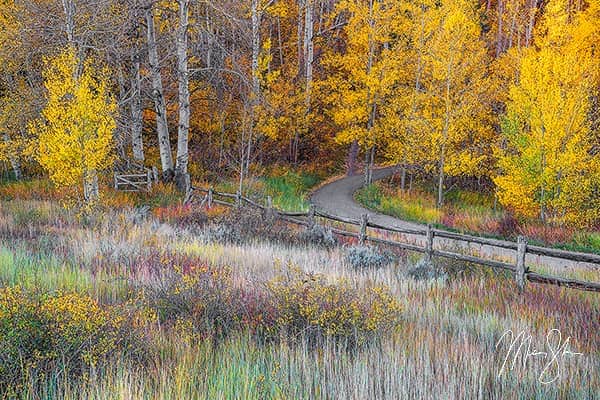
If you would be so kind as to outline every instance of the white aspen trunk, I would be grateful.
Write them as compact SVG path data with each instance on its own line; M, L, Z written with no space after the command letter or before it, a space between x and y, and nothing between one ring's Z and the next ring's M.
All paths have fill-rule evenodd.
M260 23L261 17L259 7L259 0L252 0L251 16L252 32L252 76L254 104L256 104L260 94L260 82L258 72L261 41L260 34Z
M11 152L9 152L8 157L10 163L16 180L21 180L22 178L22 174L21 165L18 156ZM10 142L10 139L7 133L3 133L3 139L6 145L8 146Z
M299 79L302 75L303 66L304 62L303 41L302 42L304 28L303 23L304 19L302 18L302 14L305 9L306 0L298 0L298 8L297 31L297 46L298 68L298 77Z
M445 109L444 124L442 132L442 142L440 146L439 172L438 181L438 195L437 208L442 208L444 201L444 188L446 156L446 140L447 142L450 126L450 107L451 75L453 59L452 57L448 64L445 92Z
M497 32L496 53L496 57L500 56L504 50L504 35L503 30L504 10L505 6L504 1L506 0L498 0L497 11L497 27L498 31Z
M537 11L538 1L536 0L531 0L531 4L529 10L529 21L526 29L525 42L525 46L528 47L531 43L534 28L535 24L535 18Z
M364 186L366 187L371 185L373 181L372 174L374 162L375 154L375 146L372 146L367 152L366 157L364 181Z
M280 67L284 64L283 47L282 37L281 32L281 18L277 17L278 46L279 60Z
M438 188L437 192L438 190L437 208L441 208L443 206L444 198L444 185L445 175L444 171L445 165L445 145L441 145L441 155L439 163Z
M305 136L308 131L310 124L308 120L311 110L313 75L314 49L314 43L313 39L314 33L313 0L306 0L305 5L304 42L303 46L304 60L305 84L305 106L304 115L302 119L302 132ZM297 129L294 142L294 164L298 164L299 150L299 146L300 136Z
M162 170L164 179L170 180L173 175L173 164L168 127L166 106L164 98L164 91L160 69L154 20L154 11L152 6L146 11L147 32L148 50L151 76L152 80L152 96L154 100L156 116L156 120L158 139Z
M62 4L65 15L65 32L67 36L68 44L73 46L75 41L74 36L74 23L75 9L75 5L73 0L62 0Z
M189 177L188 173L189 153L189 146L190 100L188 60L188 36L189 14L189 0L178 0L179 8L179 25L177 35L178 86L179 108L178 137L176 167L176 180L180 190L185 191L189 190Z
M374 0L370 0L369 5L369 24L370 28L368 40L369 51L366 72L368 77L370 75L372 70L375 56L375 45L372 33L375 28L375 21L373 16L374 8ZM366 103L369 117L367 123L367 134L369 139L371 139L371 135L375 121L374 121L376 110L375 95L371 93L369 88L367 88L367 96ZM367 187L372 183L372 167L374 155L374 146L372 146L366 150L366 160L364 168L364 186Z
M251 157L253 148L255 121L255 108L259 103L261 95L261 91L259 75L259 59L261 47L261 40L260 29L262 13L259 9L259 0L252 0L251 9L252 41L252 92L250 107L251 107L250 114L250 123L247 141L247 149L245 157L245 161L242 161L242 170L245 169L247 173L250 167ZM245 171L241 171L242 176Z
M251 117L248 121L247 115L252 116L252 110L249 110L248 114L244 116L242 123L240 142L239 159L239 173L238 188L237 192L240 194L243 193L243 183L245 176L246 154L246 132L247 126L251 131L253 122ZM247 103L244 107L248 107ZM244 111L247 112L247 110Z
M84 171L83 186L84 184L84 199L86 203L93 203L99 200L99 189L97 171L93 170Z
M136 161L144 161L145 157L144 154L142 130L143 132L143 117L141 93L141 85L140 60L138 55L133 55L132 60L131 87L132 92L131 109L131 118L132 122L131 127L131 138L133 157Z
M314 43L313 39L314 33L313 10L313 0L306 0L305 23L304 48L305 76L306 80L305 95L306 108L307 114L310 110L311 98L311 94L313 78L314 48Z
M120 116L121 121L117 125L117 129L114 130L113 134L117 149L118 154L121 159L125 159L126 155L126 142L125 135L127 116L126 117L127 110L125 106L126 102L127 93L125 81L125 77L123 73L123 67L119 59L118 66L118 80L119 94Z

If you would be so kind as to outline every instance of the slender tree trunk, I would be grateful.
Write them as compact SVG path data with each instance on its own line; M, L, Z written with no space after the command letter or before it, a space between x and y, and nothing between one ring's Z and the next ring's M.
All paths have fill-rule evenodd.
M73 0L62 0L63 10L65 14L65 27L64 27L68 42L69 45L75 45L74 30L74 20L75 16L76 8L75 4Z
M305 66L307 86L307 90L309 94L312 86L314 55L314 19L313 0L306 0L305 23L304 48L305 58Z
M356 173L356 168L357 160L359 149L358 141L354 140L351 144L349 150L347 158L347 168L346 175L349 176L354 176Z
M401 189L404 193L405 190L406 180L406 174L407 170L406 165L402 165L401 170Z
M189 146L190 100L188 60L188 35L189 13L189 0L178 0L179 8L179 25L177 35L178 86L179 108L178 143L177 148L176 169L176 181L180 190L186 192L189 190L190 180L188 172L189 154Z
M277 17L278 46L279 61L280 65L284 65L283 45L281 31L281 18Z
M497 32L496 53L496 57L500 56L504 50L504 35L503 31L504 27L503 28L505 1L507 0L499 0L497 6L497 27L498 31Z
M143 162L145 160L143 144L143 138L142 134L143 130L143 117L141 91L140 57L136 54L132 58L131 89L132 89L131 112L131 118L132 122L131 127L131 139L133 156L134 160Z
M375 28L375 21L373 17L374 7L374 0L370 0L369 5L369 22L370 28L368 40L369 51L366 69L367 76L370 75L373 67L375 55L375 43L371 33ZM367 123L367 134L368 140L372 140L372 132L375 124L376 108L377 104L376 101L377 93L371 93L369 86L367 89L366 105L369 117ZM373 145L366 150L366 160L364 168L364 187L369 186L372 182L372 167L375 149Z
M309 118L311 110L312 95L313 75L314 49L314 43L313 39L314 33L313 0L306 0L305 13L304 55L305 71L305 108L303 121L302 132L305 136L308 132L310 124ZM295 163L297 163L298 158L299 136L296 139L296 146Z
M304 28L303 25L304 19L302 18L303 14L303 10L305 10L306 4L306 0L298 0L298 8L297 31L297 47L298 69L298 79L301 79L304 64L303 37Z
M374 162L375 150L375 146L372 146L366 153L365 161L364 176L364 186L366 187L372 184L373 180L372 179L372 174Z
M441 155L439 165L439 171L437 189L437 208L442 208L444 201L444 185L445 175L444 171L445 165L445 152L444 145L442 145Z
M23 176L22 177L22 173L20 161L17 155L10 151L9 150L8 158L12 168L16 180L21 180ZM3 139L6 145L8 146L10 142L10 139L7 133L3 133Z
M260 95L260 82L258 73L260 52L261 45L260 28L261 17L259 7L259 0L252 0L251 18L252 26L252 76L254 105L255 105Z
M99 193L98 176L96 170L89 170L84 172L84 183L83 181L84 189L84 198L85 202L89 204L95 202L99 200Z
M152 6L146 11L147 32L148 48L151 78L152 78L152 95L155 106L158 141L163 175L163 179L167 180L171 180L174 174L173 167L173 163L168 126L167 115L162 78L160 69L154 20L154 11Z
M292 145L293 158L292 160L295 167L298 164L299 150L300 133L299 131L300 127L298 127L295 131L294 137Z
M541 139L542 143L540 165L541 168L540 175L541 190L540 197L540 218L542 223L546 224L547 215L546 214L546 189L545 184L546 162L545 135L546 130L543 125L542 130L542 135Z
M127 126L126 120L128 120L126 107L123 107L120 117L120 121L117 125L117 129L114 130L113 135L119 157L122 159L126 159L126 146L127 144L125 131ZM127 92L125 80L125 76L123 72L122 64L119 59L118 66L118 76L119 98L118 103L124 105L127 103Z
M261 40L260 29L262 13L259 8L260 5L259 0L252 0L251 9L252 41L252 90L250 108L250 122L247 143L247 148L245 158L242 159L242 170L245 169L247 173L250 169L251 155L253 149L255 122L256 117L255 113L261 97L261 89L259 75L259 60L261 48ZM241 185L243 181L241 179L240 184ZM244 171L242 171L242 176Z
M220 168L222 164L224 156L225 128L225 114L223 111L222 114L220 118L220 136L219 151L218 168Z
M440 146L439 170L438 185L438 196L437 207L440 208L444 205L444 187L446 156L446 147L450 128L451 110L450 98L451 92L451 76L453 60L452 56L448 61L447 75L445 89L445 108L444 125L442 131L442 142Z
M538 0L531 0L530 2L529 15L529 21L526 30L525 41L525 45L527 48L531 44L535 22L535 16L537 12Z

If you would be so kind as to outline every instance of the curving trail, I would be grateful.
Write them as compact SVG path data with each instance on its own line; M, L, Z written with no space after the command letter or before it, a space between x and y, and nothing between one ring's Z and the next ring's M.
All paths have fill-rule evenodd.
M314 191L310 200L317 208L333 215L359 220L362 214L369 214L369 220L383 226L419 229L425 229L426 225L406 221L368 209L357 203L354 198L354 193L363 186L363 174L359 175L341 178L326 184ZM462 241L456 240L435 238L435 244L436 248L460 249L465 252L477 252L481 257L512 262L516 257L515 251L484 245L475 245ZM583 269L597 272L598 276L593 280L600 281L600 266L594 264L575 262L550 257L527 254L527 264L534 266L542 266L548 268L552 271L561 273ZM373 180L380 180L390 176L394 173L395 167L385 167L373 171ZM405 234L406 240L424 246L424 238Z
M360 220L362 214L368 214L370 220L379 224L392 227L415 228L423 228L426 226L420 224L406 221L368 209L356 202L354 198L354 193L360 189L363 185L364 178L362 174L353 176L345 177L326 184L314 191L311 197L311 201L317 208L334 215ZM373 181L380 180L393 175L395 167L388 167L373 170Z

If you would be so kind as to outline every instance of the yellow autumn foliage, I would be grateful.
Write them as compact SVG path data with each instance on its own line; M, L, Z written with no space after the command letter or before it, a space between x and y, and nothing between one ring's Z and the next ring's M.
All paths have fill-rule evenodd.
M600 219L600 160L593 150L594 138L590 117L592 92L596 89L600 64L591 41L581 40L581 35L590 36L600 33L600 24L585 19L583 14L573 18L565 1L555 1L548 7L540 31L545 35L538 38L536 47L524 50L519 67L519 80L510 88L506 119L503 125L504 146L499 150L499 167L502 172L495 180L498 190L498 197L501 203L526 217L538 217L544 221L588 225Z
M47 103L42 113L42 118L29 126L37 135L39 143L37 160L47 171L51 179L57 186L68 187L83 185L85 193L86 185L97 185L97 172L107 168L111 162L111 154L113 143L113 132L116 127L115 116L117 105L110 95L106 77L107 72L94 66L91 60L80 61L74 50L70 49L48 60L44 75L47 92ZM86 200L93 200L93 192L89 198L86 193Z

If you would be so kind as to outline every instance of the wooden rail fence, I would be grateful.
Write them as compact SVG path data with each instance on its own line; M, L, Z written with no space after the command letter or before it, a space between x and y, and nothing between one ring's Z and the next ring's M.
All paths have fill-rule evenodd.
M117 190L129 192L146 191L150 192L152 188L153 182L158 182L158 172L155 166L151 169L138 162L127 160L119 163L115 166L114 179L114 188Z
M439 257L472 263L513 273L519 290L523 292L526 281L542 284L547 284L594 292L600 292L600 283L546 275L530 271L526 263L526 254L549 257L574 262L581 262L596 264L600 269L600 254L575 252L530 245L524 237L520 236L516 242L486 238L435 229L430 224L424 229L412 229L397 227L385 226L369 221L368 214L363 214L360 220L356 220L332 215L316 209L312 205L308 212L285 212L274 208L270 196L265 206L239 194L223 193L208 189L194 188L186 197L185 203L190 203L195 200L194 192L199 192L204 194L199 200L200 207L210 208L215 204L231 207L240 206L244 204L259 209L288 222L299 225L309 227L315 224L317 217L326 220L349 225L357 228L358 232L351 231L330 227L334 234L358 239L360 244L371 243L394 247L423 254L426 259L430 261L434 257ZM475 256L434 248L434 238L448 239L471 244L471 243L516 251L516 258L513 263L488 259ZM385 239L368 235L368 228L398 234L421 237L425 238L425 247L412 243Z

